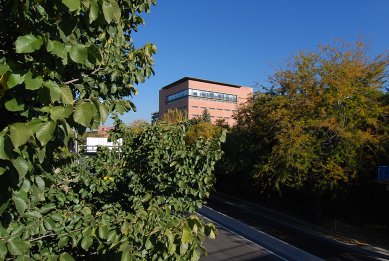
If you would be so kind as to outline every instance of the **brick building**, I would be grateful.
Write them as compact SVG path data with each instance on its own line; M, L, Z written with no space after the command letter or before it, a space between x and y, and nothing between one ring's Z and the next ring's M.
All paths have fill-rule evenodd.
M164 87L159 92L159 112L154 113L154 117L162 118L164 113L169 109L180 109L186 112L189 118L193 118L201 115L205 108L207 109L211 117L211 121L214 122L218 119L224 119L231 127L235 122L232 116L238 105L244 103L253 92L253 88L236 85L201 79L188 77L183 78Z

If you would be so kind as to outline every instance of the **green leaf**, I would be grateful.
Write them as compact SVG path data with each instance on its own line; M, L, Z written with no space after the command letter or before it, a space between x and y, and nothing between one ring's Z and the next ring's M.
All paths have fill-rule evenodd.
M42 214L36 211L27 211L29 212L25 212L24 217L42 218L40 217L42 217Z
M16 123L10 126L10 137L13 144L16 148L26 143L33 134L32 130L26 124L22 123Z
M36 133L36 131L37 131L39 127L43 122L41 119L36 118L32 120L28 123L28 128L33 132L31 133Z
M193 251L191 259L191 261L198 261L200 258L200 256L201 258L200 253L199 251L196 247Z
M69 253L65 252L61 254L59 258L59 261L75 261L75 260Z
M99 106L100 117L100 121L104 124L108 116L108 108L104 103L100 103Z
M75 11L79 9L80 7L80 2L81 4L80 0L62 0L62 3L68 7L69 11Z
M85 102L81 101L77 106L73 115L74 121L86 127L88 127L90 124L94 114L94 107L92 103L90 102Z
M30 35L19 36L16 41L15 43L16 47L16 53L30 53L35 51L36 50L40 49L43 43L42 39L41 37L37 37L33 35L30 34Z
M93 243L93 238L89 235L85 237L84 237L81 242L81 247L85 250L87 251L92 245Z
M49 89L50 98L51 102L54 102L59 100L61 96L61 92L60 88L56 82L52 81L47 81L42 84Z
M50 218L48 216L46 219L45 217L43 224L44 222L44 226L48 231L53 230L54 230L55 226L55 222Z
M99 49L96 45L92 44L92 45L88 47L88 61L92 63L92 64L96 64L97 62L102 60L102 57Z
M32 74L33 73L29 72L24 76L24 80L25 88L31 90L36 90L42 87L43 80L42 77L39 76L35 78L32 78Z
M39 212L43 214L45 214L49 212L51 210L55 209L56 207L57 206L53 203L48 203L50 204L47 204L40 208Z
M150 241L150 237L148 237L145 242L145 245L144 246L146 250L148 250L152 248L153 248L153 244L151 240Z
M22 83L23 83L24 79L24 76L22 76L19 74L10 74L7 81L7 85L9 89L10 89Z
M15 112L18 111L23 111L24 109L24 104L23 100L18 97L14 98L5 102L5 108L9 111Z
M131 252L131 251L130 247L128 247L122 251L121 261L131 261L135 260Z
M5 74L9 71L10 71L10 68L8 64L0 64L0 75L4 75Z
M62 63L65 65L67 64L68 52L63 43L59 42L54 40L55 41L48 40L47 47L47 51L57 56L62 59Z
M18 172L19 176L19 180L25 176L28 170L28 164L26 160L24 160L20 155L17 159L13 160L12 159L12 163L15 168Z
M116 0L109 0L103 2L103 6L102 7L105 20L109 23L113 21L116 22L117 22L120 20L121 16L121 11L119 6Z
M41 124L36 133L36 136L37 138L40 142L42 146L44 146L53 138L53 134L56 127L56 123L53 121L48 121L42 124Z
M16 209L20 215L23 215L27 207L27 203L25 201L22 197L18 197L14 195L12 198L13 201L15 205Z
M73 95L71 90L68 86L64 85L60 87L60 89L61 95L60 100L62 103L72 105L74 102Z
M57 107L53 107L50 112L51 113L50 116L52 120L56 121L59 119L65 118L65 119L69 117L73 111L73 110L72 106L63 106L65 107L59 106L55 106Z
M192 237L191 229L190 229L186 224L183 228L181 240L182 243L189 243L191 241Z
M85 45L79 44L74 45L76 46L71 47L69 51L70 57L73 61L77 63L84 64L88 63L88 49Z
M38 189L39 192L43 193L45 188L45 184L44 180L40 177L39 176L35 176L35 181L37 185Z
M29 255L21 255L23 256L19 256L14 260L17 261L31 261L32 260Z
M23 182L22 187L21 185L21 190L27 193L28 193L29 189L30 191L31 185L31 184L29 180L27 179L26 178Z
M91 5L89 15L89 22L91 23L97 19L98 18L99 8L97 0L92 0L91 3Z
M0 260L4 260L6 255L8 252L6 245L6 241L4 239L0 239Z
M12 153L13 147L10 140L8 136L0 136L0 159L7 160L12 156Z
M102 239L107 239L108 235L109 235L109 231L107 227L104 225L100 226L99 227L99 237Z
M205 227L205 235L212 239L215 239L216 237L215 231L216 231L215 227L213 225L209 224L208 223Z
M26 252L27 248L25 243L22 239L18 237L16 237L9 239L7 242L8 251L9 251L11 255L17 256L18 255L22 255Z
M66 236L61 238L60 239L58 242L58 247L61 248L65 246L68 242L69 241L69 237Z

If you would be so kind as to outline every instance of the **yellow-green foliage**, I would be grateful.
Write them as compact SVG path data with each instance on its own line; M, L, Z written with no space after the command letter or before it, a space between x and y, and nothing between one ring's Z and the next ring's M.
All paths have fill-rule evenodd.
M139 119L130 123L129 126L130 130L136 134L140 133L142 131L150 125L147 121L140 119Z
M187 142L190 144L194 143L198 138L202 138L205 140L210 140L212 139L221 133L221 128L210 123L206 122L200 122L200 123L193 125L192 125L188 128L187 135Z
M185 122L187 119L187 114L178 109L170 109L165 112L165 113L162 118L162 121L166 122L166 123L174 125L179 123L181 122Z
M317 52L301 53L284 69L279 71L270 79L271 88L268 92L256 94L248 104L240 108L237 114L237 131L245 137L246 142L241 142L242 159L250 158L256 154L254 175L262 189L282 189L282 187L307 188L317 191L330 190L372 176L379 159L378 154L387 140L387 126L388 106L382 102L385 88L385 73L389 60L387 56L381 56L370 58L363 43L359 41L355 44L339 44L333 47L328 46L320 47ZM252 142L252 136L256 137L256 144ZM235 157L229 160L239 161Z

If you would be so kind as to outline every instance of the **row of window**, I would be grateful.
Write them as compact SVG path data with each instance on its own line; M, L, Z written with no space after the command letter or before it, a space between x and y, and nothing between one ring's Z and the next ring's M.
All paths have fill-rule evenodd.
M226 117L216 116L212 116L211 114L210 118L219 118L230 119L230 117ZM199 117L202 115L196 114L192 114L193 117Z
M199 98L211 99L219 101L228 102L237 102L237 95L214 92L192 89L187 89L182 91L181 91L168 96L167 97L167 101L168 103L188 96Z
M210 107L206 108L208 107L196 106L192 106L192 108L197 108L211 110L218 110L222 111L222 110L226 111L230 111L235 112L235 110L226 109L216 108Z

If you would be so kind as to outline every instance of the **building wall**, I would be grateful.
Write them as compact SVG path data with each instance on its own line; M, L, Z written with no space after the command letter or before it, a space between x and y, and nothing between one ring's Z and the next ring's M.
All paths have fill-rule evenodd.
M159 115L160 119L162 118L164 113L169 109L181 108L185 107L188 108L188 99L183 99L171 102L172 103L167 103L166 101L166 97L170 95L189 88L188 86L188 82L187 81L178 84L167 89L161 89L159 92Z
M190 79L169 87L165 89L161 89L159 94L159 113L161 119L164 113L169 109L179 108L185 110L188 114L188 118L193 118L202 114L203 110L206 108L211 116L211 120L213 123L218 119L224 119L231 127L236 121L231 117L237 108L237 106L247 101L247 98L253 93L253 89L249 87L237 86L231 86L220 83L198 80L194 79ZM199 90L215 92L219 93L232 94L237 96L237 102L232 102L220 101L190 96L179 100L168 103L166 103L166 97L170 95L189 88Z

